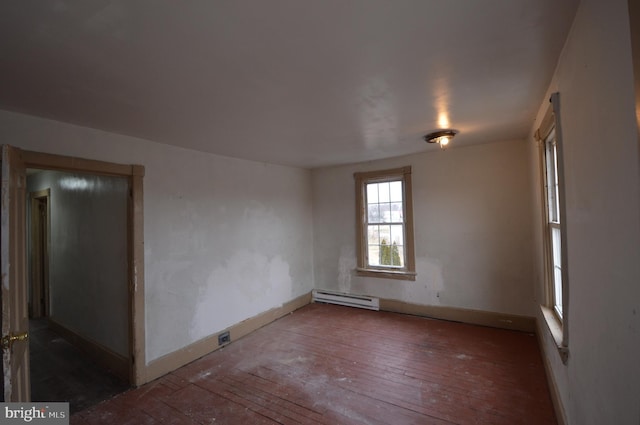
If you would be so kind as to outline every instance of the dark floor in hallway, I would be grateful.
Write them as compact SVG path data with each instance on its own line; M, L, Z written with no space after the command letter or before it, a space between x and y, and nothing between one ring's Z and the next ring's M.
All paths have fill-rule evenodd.
M46 319L30 320L30 345L31 393L33 401L69 401L71 413L81 411L128 389L128 385L93 362L83 353L62 338L48 327Z
M243 338L155 381L71 416L71 424L150 424L161 423L184 424L420 424L551 425L556 423L536 335L384 312L377 312L329 305L311 304L266 326Z

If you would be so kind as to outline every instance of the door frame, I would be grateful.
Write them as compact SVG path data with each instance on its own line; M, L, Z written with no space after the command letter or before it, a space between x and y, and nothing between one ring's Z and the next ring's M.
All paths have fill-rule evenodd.
M38 191L30 192L28 197L30 209L29 213L30 217L30 258L31 294L30 298L31 306L30 317L49 317L49 263L50 241L50 188ZM41 199L46 199L46 213L44 218L40 216L38 205ZM44 299L44 305L42 305L41 299Z
M14 148L19 151L25 168L43 169L67 172L81 172L99 175L127 177L129 186L127 238L128 275L129 347L129 383L133 386L138 386L146 382L145 323L144 284L144 240L143 179L145 170L143 165L127 165L31 151ZM21 238L26 238L26 233L22 232Z

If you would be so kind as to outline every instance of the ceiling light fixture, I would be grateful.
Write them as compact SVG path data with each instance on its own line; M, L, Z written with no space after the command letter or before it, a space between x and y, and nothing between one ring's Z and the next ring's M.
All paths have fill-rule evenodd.
M430 133L424 136L424 140L429 143L438 143L442 149L445 149L451 140L459 131L451 129L447 129L445 130L441 130Z

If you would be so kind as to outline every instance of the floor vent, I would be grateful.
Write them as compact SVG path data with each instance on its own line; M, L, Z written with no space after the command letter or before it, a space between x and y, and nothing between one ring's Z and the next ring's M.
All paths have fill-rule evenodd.
M313 301L317 302L342 305L373 310L379 310L379 299L375 297L356 295L320 290L313 290Z

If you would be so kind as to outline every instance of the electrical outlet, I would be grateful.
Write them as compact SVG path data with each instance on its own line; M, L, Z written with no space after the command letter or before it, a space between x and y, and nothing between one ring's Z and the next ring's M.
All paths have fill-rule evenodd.
M218 335L218 345L220 346L228 343L232 340L230 340L230 335L229 330Z

